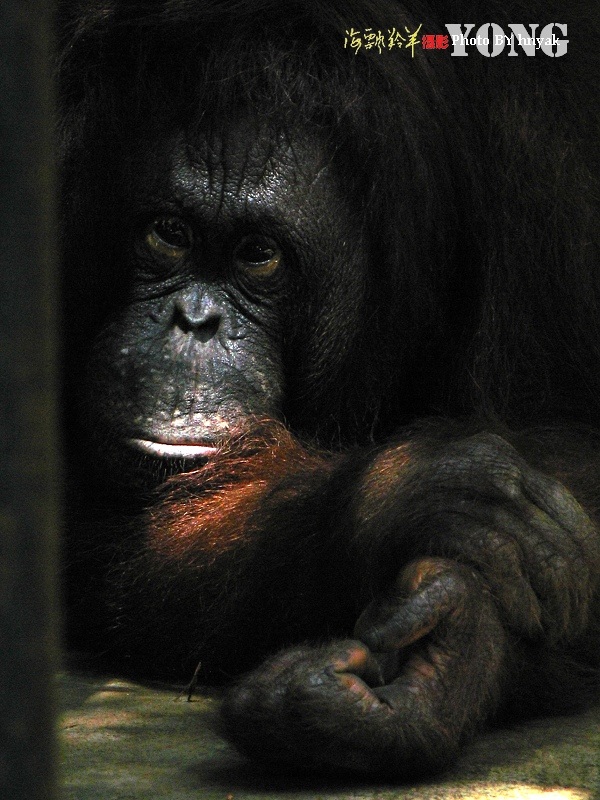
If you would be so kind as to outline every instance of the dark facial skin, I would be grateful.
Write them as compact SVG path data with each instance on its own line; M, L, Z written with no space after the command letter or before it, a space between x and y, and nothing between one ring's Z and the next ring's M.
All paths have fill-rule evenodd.
M90 424L110 455L107 467L115 456L129 464L124 472L132 483L147 483L149 475L161 475L207 459L230 434L246 427L250 418L281 418L286 379L283 361L295 345L295 313L304 298L315 295L315 282L325 310L331 306L343 321L338 342L328 354L330 370L345 357L363 290L361 271L345 268L361 249L351 225L338 215L336 229L345 224L344 237L332 236L331 215L340 205L335 185L314 140L295 144L242 126L237 134L201 140L180 134L143 147L130 161L129 192L123 216L132 222L125 231L122 248L123 272L132 276L111 320L95 342L89 371L91 404L99 392L107 400L90 417ZM307 326L304 307L302 325L313 337L301 337L306 369L314 373L313 359L318 359L321 315Z

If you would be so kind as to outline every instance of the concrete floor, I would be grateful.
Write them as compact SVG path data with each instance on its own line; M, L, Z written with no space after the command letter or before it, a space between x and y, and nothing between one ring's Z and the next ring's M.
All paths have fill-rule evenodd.
M482 798L564 800L600 800L600 706L580 716L540 720L482 736L467 749L456 768L441 778L416 786L373 785L362 782L337 782L269 774L246 761L212 732L210 727L218 702L215 696L196 696L189 703L174 690L150 688L117 679L104 679L78 674L62 674L58 683L63 706L61 726L63 777L64 800L354 800L450 800Z

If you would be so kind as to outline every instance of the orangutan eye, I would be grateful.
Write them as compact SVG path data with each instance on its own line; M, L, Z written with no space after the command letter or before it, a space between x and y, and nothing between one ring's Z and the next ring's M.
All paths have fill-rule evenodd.
M190 251L193 243L193 235L190 226L183 220L177 217L160 217L155 220L147 231L145 238L146 245L154 252L172 259L181 259Z
M277 243L267 237L257 236L250 236L243 239L236 247L234 253L234 260L236 268L257 277L268 277L276 271L282 262L282 253Z

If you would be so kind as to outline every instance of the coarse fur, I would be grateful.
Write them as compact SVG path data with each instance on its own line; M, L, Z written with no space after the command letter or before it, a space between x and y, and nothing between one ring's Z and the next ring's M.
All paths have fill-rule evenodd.
M580 707L599 691L600 549L600 385L598 165L598 13L594 3L532 4L364 1L272 0L63 0L59 13L59 106L65 298L65 423L68 466L66 558L72 644L95 651L138 674L184 677L200 662L203 680L222 681L254 669L231 690L223 709L224 731L241 750L259 759L308 768L407 778L450 764L462 742L493 717ZM445 51L344 48L346 31L372 28L444 33L444 22L530 22L568 22L568 54L455 58ZM179 457L155 456L156 446L179 448ZM189 446L205 446L208 456L185 457Z

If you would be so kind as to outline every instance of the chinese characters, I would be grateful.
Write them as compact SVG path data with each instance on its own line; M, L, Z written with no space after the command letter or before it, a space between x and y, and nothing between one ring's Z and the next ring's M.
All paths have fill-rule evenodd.
M405 26L403 31L393 27L384 32L370 28L360 31L350 28L345 33L344 48L349 48L353 50L355 55L363 48L367 50L376 49L381 54L383 50L391 50L395 48L409 49L414 58L414 49L419 43L418 37L422 24L416 30L411 31Z

